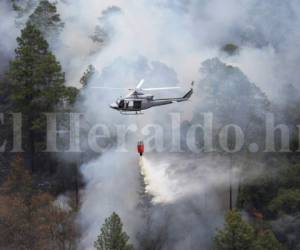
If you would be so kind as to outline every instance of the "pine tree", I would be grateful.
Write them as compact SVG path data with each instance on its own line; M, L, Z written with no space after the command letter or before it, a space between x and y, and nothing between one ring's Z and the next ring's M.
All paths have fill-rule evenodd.
M274 235L272 231L268 230L261 232L258 235L256 240L254 244L253 250L281 250L285 249L283 247L278 241Z
M101 16L97 19L99 19L99 23L95 28L94 34L90 37L94 42L99 44L103 46L104 45L105 45L110 41L115 30L112 24L112 19L117 16L121 14L122 12L120 8L116 6L111 6L106 9L102 11Z
M50 36L57 35L62 28L64 27L64 23L61 20L60 16L57 12L56 4L52 3L51 3L47 0L42 0L31 15L30 15L29 19L29 23L36 26L44 36L45 37L49 38Z
M123 231L123 225L119 216L114 212L110 217L106 219L101 229L101 233L98 237L96 241L94 243L94 247L98 250L130 250L134 249L132 245L130 245L127 243L129 239L128 235L124 232Z
M253 244L255 238L254 229L247 223L243 220L239 212L233 210L228 212L225 219L225 226L223 230L219 230L214 240L214 244L213 249L216 250L252 250Z
M84 73L80 80L80 84L81 83L83 87L86 87L91 79L95 73L95 67L93 65L89 65L87 69Z
M284 249L278 241L271 230L267 229L263 229L259 228L256 230L249 224L243 220L239 212L232 210L227 213L225 220L225 226L223 230L219 230L214 240L213 245L213 250L282 250Z
M28 13L34 6L35 5L35 1L33 0L11 0L12 8L18 13L19 17L23 16L23 15Z
M34 25L27 23L26 27L22 30L21 35L17 40L19 46L15 51L16 55L14 60L11 62L8 74L11 85L11 94L10 98L13 104L13 110L16 112L22 112L24 121L23 123L24 130L26 129L27 135L25 135L25 147L29 153L29 163L34 171L34 155L36 151L37 144L41 139L41 130L45 128L45 119L42 114L44 112L51 112L56 111L63 101L70 98L70 89L64 86L65 78L61 66L49 49L48 43L43 37L40 31Z
M296 215L299 213L300 209L300 189L292 188L288 189L280 189L277 196L270 202L269 207L270 211L271 211L276 214L281 213Z
M262 133L264 132L262 128L266 113L269 109L270 104L266 96L254 83L250 82L246 75L238 68L225 64L215 57L202 63L202 67L200 70L203 75L197 89L195 90L195 94L199 96L196 101L200 103L194 111L194 119L196 123L204 112L208 112L213 113L215 126L213 136L216 137L219 135L219 129L226 125L233 124L237 125L244 131L245 141L256 139L255 141L260 143Z

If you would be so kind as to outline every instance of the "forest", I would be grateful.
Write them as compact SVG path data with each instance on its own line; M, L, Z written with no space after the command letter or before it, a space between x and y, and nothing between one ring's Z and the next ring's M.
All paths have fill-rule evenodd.
M298 65L300 60L297 44L299 40L300 6L296 1L249 1L244 5L235 0L229 1L228 5L221 1L185 1L159 0L152 2L131 0L127 3L102 1L38 0L2 0L0 4L1 33L0 56L0 249L9 250L71 249L128 250L132 249L151 250L300 250L300 101ZM97 87L131 88L144 78L146 87L179 86L184 90L190 88L189 82L195 80L193 97L188 102L153 108L138 116L124 116L108 107L120 94L116 91L108 91ZM142 137L146 148L145 156L138 156L135 145ZM173 96L184 92L165 91L154 96Z

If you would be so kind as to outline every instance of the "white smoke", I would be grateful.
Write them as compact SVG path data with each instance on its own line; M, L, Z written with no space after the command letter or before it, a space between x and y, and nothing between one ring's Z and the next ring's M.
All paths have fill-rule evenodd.
M166 115L158 115L156 111L150 110L141 118L124 117L108 109L107 105L117 97L116 93L92 89L91 86L133 87L141 78L146 78L145 84L158 86L165 84L169 85L177 83L185 88L191 80L200 78L198 71L201 62L208 58L219 56L223 61L240 67L247 77L271 97L278 95L275 87L281 86L288 81L297 81L299 77L294 65L300 58L295 41L299 41L298 20L299 7L296 1L267 1L263 3L253 0L242 2L236 0L226 1L187 1L183 4L177 1L119 1L101 2L94 0L87 2L82 0L59 5L61 14L66 24L62 38L64 45L57 53L66 70L69 84L77 85L80 76L89 64L93 64L101 75L94 78L85 92L85 98L82 104L86 112L87 119L94 123L104 121L112 126L121 123L128 124L135 123L146 124L157 120L165 126L169 126L165 121ZM228 173L222 168L209 168L210 164L199 164L195 175L184 174L189 161L156 154L157 163L146 160L143 170L145 175L146 191L153 196L153 203L163 205L162 211L155 205L151 218L159 229L167 225L169 216L185 225L184 229L188 230L187 234L182 234L182 229L171 225L168 234L174 234L173 239L177 236L177 249L192 249L202 243L207 247L216 226L220 225L225 201L220 198L224 192L219 190L228 186ZM118 154L109 152L82 167L82 172L85 178L87 185L83 193L82 209L79 217L83 231L82 248L90 249L105 218L115 211L120 214L133 243L142 223L138 210L138 168L133 159L138 156L126 153L117 161ZM111 6L118 6L122 13L109 20L114 29L114 33L109 43L103 47L93 43L90 37L93 33L102 12ZM219 49L227 43L233 43L239 46L239 53L234 56L225 56ZM186 112L187 105L160 108L162 113L167 114L174 109ZM166 236L165 249L175 249ZM133 153L135 149L135 137L129 139ZM158 67L153 61L171 69L165 71ZM216 165L216 160L211 158L211 165ZM179 165L184 166L182 172L178 171ZM194 235L188 237L194 229ZM291 32L285 34L285 29ZM183 217L189 215L189 220ZM195 203L195 199L202 200Z
M245 172L238 166L230 167L230 160L225 157L211 157L203 155L166 155L162 158L155 155L150 155L140 160L140 165L145 184L145 191L151 198L152 205L147 211L150 222L146 226L145 238L155 237L165 239L161 245L161 249L210 249L213 235L215 228L220 226L223 220L223 214L229 207L229 188L231 184L234 191L233 198L236 199L236 191L239 183L243 181L244 177L251 178L257 177L262 168L258 167L249 171ZM156 235L160 233L160 237Z
M208 160L198 156L198 159L193 156L189 159L184 156L171 157L165 156L164 158L148 160L148 157L144 158L140 164L142 173L143 174L146 186L146 192L153 196L152 203L173 203L181 199L195 195L204 197L206 193L212 193L212 190L219 188L220 190L229 187L229 183L236 184L235 182L240 179L240 173L238 168L233 169L230 175L229 162L223 159L218 161L216 158Z
M93 64L99 73L100 77L95 77L83 94L84 99L79 105L86 114L86 119L92 124L104 122L110 125L138 123L142 125L157 121L168 128L167 115L173 110L187 113L191 104L181 104L161 108L159 113L155 110L150 110L141 118L119 116L117 112L111 110L107 107L119 94L109 92L97 91L91 87L97 85L107 85L117 87L132 87L142 78L146 78L145 85L156 86L178 84L186 89L190 80L198 80L200 63L208 58L219 57L226 62L238 66L246 76L271 97L280 95L277 88L287 83L298 84L300 77L298 67L300 59L299 45L300 41L299 17L300 5L299 0L268 0L264 1L254 0L239 1L207 0L162 0L148 1L144 0L76 1L65 0L58 3L58 8L65 26L58 43L53 47L66 72L68 85L79 86L79 79L89 64ZM166 205L163 210L169 209L179 222L189 221L188 233L196 227L194 238L180 238L180 228L174 227L173 233L181 242L177 244L178 249L193 249L196 240L206 242L212 234L213 228L197 240L198 232L204 232L208 222L213 227L219 223L222 216L215 202L220 202L212 189L227 186L226 172L213 171L205 164L198 163L194 176L185 173L189 160L169 157L157 153L154 160L146 160L144 167L147 190L154 197L153 203ZM82 207L79 218L83 233L81 245L83 249L90 249L105 218L115 211L119 213L133 241L140 225L140 217L137 213L139 179L136 155L132 153L120 154L109 151L83 166L82 171L86 184L82 194ZM0 50L1 55L11 55L16 46L15 39L19 32L14 23L14 14L6 1L1 1L0 6L1 33ZM101 46L90 39L97 25L103 25L99 19L101 13L111 6L118 6L122 12L108 20L114 32L108 44ZM233 56L224 55L219 49L229 42L239 46L239 53ZM212 201L206 203L206 210L201 202L191 202L190 197L196 195L203 197L213 195ZM197 222L197 213L208 210L212 211L201 228ZM136 140L140 136L136 135L131 137L128 143L134 153ZM188 219L178 215L184 211L186 215L193 207L196 211ZM157 207L157 218L166 218ZM176 249L166 243L165 248ZM183 165L183 170L178 172L179 165ZM216 159L212 159L212 165L216 164Z
M87 4L86 1L78 1L66 4L60 4L60 11L66 24L63 39L65 46L62 50L60 58L68 72L70 83L74 84L89 63L93 63L99 70L108 65L120 56L133 59L141 54L150 60L160 61L175 69L182 84L196 78L200 62L212 57L219 55L220 48L227 43L234 43L240 47L240 54L235 57L224 58L222 59L241 67L245 74L268 94L272 96L279 95L274 90L273 86L278 87L287 82L297 83L299 76L296 69L299 55L297 48L299 41L299 16L300 6L298 1L266 1L262 2L254 0L242 1L232 0L224 2L219 0L209 1L185 1L181 3L169 0L145 1L119 1L101 2L94 0ZM121 8L122 13L111 19L115 34L109 45L104 48L99 49L99 53L94 53L96 45L88 37L93 34L95 26L99 23L98 18L103 10L111 6L117 6Z
M82 229L82 237L80 249L93 249L93 243L96 239L96 235L100 233L100 229L106 217L109 217L113 211L119 214L124 224L125 229L129 235L134 236L141 223L139 213L135 205L139 202L138 189L139 191L138 166L133 153L124 154L111 151L106 153L101 157L82 166L82 171L86 186L81 195L82 201L79 218ZM130 241L135 243L135 238L133 237Z
M69 196L65 194L62 194L58 196L54 202L54 206L55 206L60 209L67 212L71 211L72 209L70 205L70 198Z
M170 0L142 1L131 0L127 1L114 0L109 2L93 0L87 2L83 0L75 1L58 1L58 9L65 24L65 28L60 38L59 46L52 46L63 65L67 76L68 84L78 86L79 79L82 74L89 64L94 64L99 71L120 56L132 59L141 55L152 61L161 61L171 67L177 72L180 83L185 84L196 78L200 63L206 59L219 55L220 48L227 43L234 43L240 47L240 53L234 57L223 57L222 59L240 67L250 80L254 82L272 97L278 95L275 89L287 83L292 83L297 85L299 77L297 66L299 62L299 54L298 50L299 40L299 18L300 4L298 0L286 1L264 1L252 0L242 1L232 0L224 2L220 0L206 1L197 1L193 0L179 1ZM15 39L19 33L20 26L16 29L15 20L17 14L12 10L10 1L1 1L1 23L0 30L3 35L1 41L1 54L11 55L16 45ZM108 45L104 48L93 42L90 37L94 33L96 25L101 24L100 14L112 5L121 8L121 14L109 19L110 27L114 27L115 34Z
M16 16L13 11L10 5L7 1L1 1L0 4L0 33L2 38L0 40L0 70L2 70L2 67L8 65L8 60L10 60L17 43L16 42L16 38L19 33L19 31L16 27L15 20Z

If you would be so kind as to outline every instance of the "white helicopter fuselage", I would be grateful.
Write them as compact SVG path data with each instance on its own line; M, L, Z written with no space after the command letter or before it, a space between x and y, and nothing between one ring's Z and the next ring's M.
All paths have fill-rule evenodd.
M127 97L118 99L115 103L114 103L109 106L113 109L118 110L121 112L140 112L140 111L148 109L152 107L170 104L175 102L179 102L186 101L189 99L193 92L193 91L192 87L189 92L184 95L183 97L175 98L171 98L155 99L153 95L147 94L145 94L139 91L135 91Z

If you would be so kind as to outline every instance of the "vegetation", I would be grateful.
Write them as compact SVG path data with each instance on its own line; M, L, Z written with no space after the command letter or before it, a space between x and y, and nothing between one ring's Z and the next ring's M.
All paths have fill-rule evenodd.
M213 248L215 250L277 250L282 250L283 248L277 240L274 235L270 230L255 230L253 226L243 220L240 213L234 210L227 212L225 220L225 224L224 229L218 231L217 235L215 236Z
M227 44L222 47L222 51L223 51L230 55L234 55L234 54L238 53L239 49L240 48L236 45L232 43L229 43Z
M59 206L55 205L53 196L46 192L42 192L35 186L33 177L24 167L23 159L18 155L12 163L10 173L1 187L0 204L0 248L3 249L62 249L75 249L77 234L77 230L74 221L74 213L71 208L69 211L63 209Z
M53 42L64 28L64 23L59 14L55 2L46 0L8 0L17 15L16 23L21 20L21 33L17 40L17 48L6 72L0 72L0 108L3 113L17 112L22 114L23 152L18 155L12 154L0 154L0 248L9 250L18 249L59 249L76 249L80 236L75 222L76 214L79 204L79 190L81 182L78 166L83 157L79 154L72 158L72 163L63 162L54 156L43 152L46 146L46 118L44 113L55 112L60 113L73 110L73 105L79 97L79 89L65 86L65 74L60 63L52 51ZM226 214L224 228L217 231L213 242L213 250L264 250L299 249L300 203L300 170L299 157L296 153L277 155L273 154L258 155L257 162L266 164L266 175L239 183L237 203L233 204L232 186L230 186L230 208L237 207L239 210L231 210ZM215 58L204 62L201 69L202 80L198 86L198 99L192 100L199 103L192 112L192 117L187 123L187 127L200 123L202 113L213 112L217 127L213 132L213 140L217 137L222 127L232 123L238 125L246 132L245 137L246 144L255 141L261 144L264 130L263 121L267 112L273 111L279 114L278 122L286 123L291 126L299 123L300 93L292 83L283 87L281 100L278 104L270 103L266 95L237 68L223 63ZM123 230L123 225L119 216L114 212L104 223L94 245L97 250L130 250L134 247L129 244L129 237ZM113 19L118 17L122 12L118 6L110 6L102 12L91 39L95 42L94 46L101 48L110 42L114 34ZM229 157L231 167L246 168L251 165L248 156L243 148L240 153ZM160 247L164 239L149 234L139 242L147 249L152 249L155 244ZM75 201L71 200L66 207L59 206L57 196L70 190L76 194ZM81 86L85 89L97 71L90 64L80 80ZM240 49L236 44L228 43L220 49L228 55L236 55ZM1 129L0 139L2 143L7 135L12 137L12 125L10 120ZM298 130L291 128L292 148L295 152L299 147ZM230 149L234 148L234 136L228 139ZM197 143L202 146L201 135L196 134ZM246 221L239 211L244 211ZM245 163L241 164L241 157Z
M216 236L213 249L218 250L229 250L233 249L246 250L251 250L253 245L254 237L254 231L252 227L248 224L242 220L241 216L238 212L234 211L230 211L226 216L225 220L226 222L224 230L219 230Z
M42 0L31 15L30 14L28 22L36 27L42 33L44 37L48 37L56 35L61 31L64 26L64 24L61 20L60 16L57 12L57 9L55 4L51 3L47 0Z
M35 5L35 1L33 0L10 0L13 8L17 13L18 11L19 16L21 16L29 12Z
M90 36L93 42L100 44L101 46L107 44L111 38L111 34L113 33L114 29L113 24L112 26L110 22L113 17L118 15L121 13L121 9L119 7L115 6L111 6L106 9L102 11L101 16L97 19L99 19L99 23L95 28L94 34Z
M35 169L35 155L37 148L41 149L44 144L42 131L45 131L45 118L43 114L45 112L62 111L64 101L70 102L74 101L76 94L75 88L65 87L64 84L65 78L60 65L53 54L49 51L49 47L47 41L43 37L41 33L34 25L27 23L26 27L22 30L21 35L17 40L19 46L16 50L16 55L14 60L10 63L10 67L8 72L8 76L11 87L10 97L13 111L22 113L24 121L24 128L27 133L24 140L26 149L29 154L29 161L33 172Z
M274 226L275 233L282 235L282 231L287 234L294 235L298 234L296 228L290 228L290 223L286 223L279 228L276 226L282 218L287 218L292 215L294 223L299 223L300 207L300 185L299 181L300 175L300 164L292 164L281 171L276 177L270 178L263 177L258 179L253 183L242 186L238 199L238 207L245 209L253 216L253 211L259 211L266 220L272 222ZM282 237L285 244L291 249L296 249L292 246L295 244L293 239Z
M110 217L106 219L101 229L101 232L94 244L94 247L98 250L132 250L134 249L132 245L128 244L129 237L128 236L123 230L123 225L119 216L114 212Z
M89 82L94 74L95 74L95 69L93 65L89 65L87 69L84 73L80 80L80 84L81 83L83 87L86 87Z

